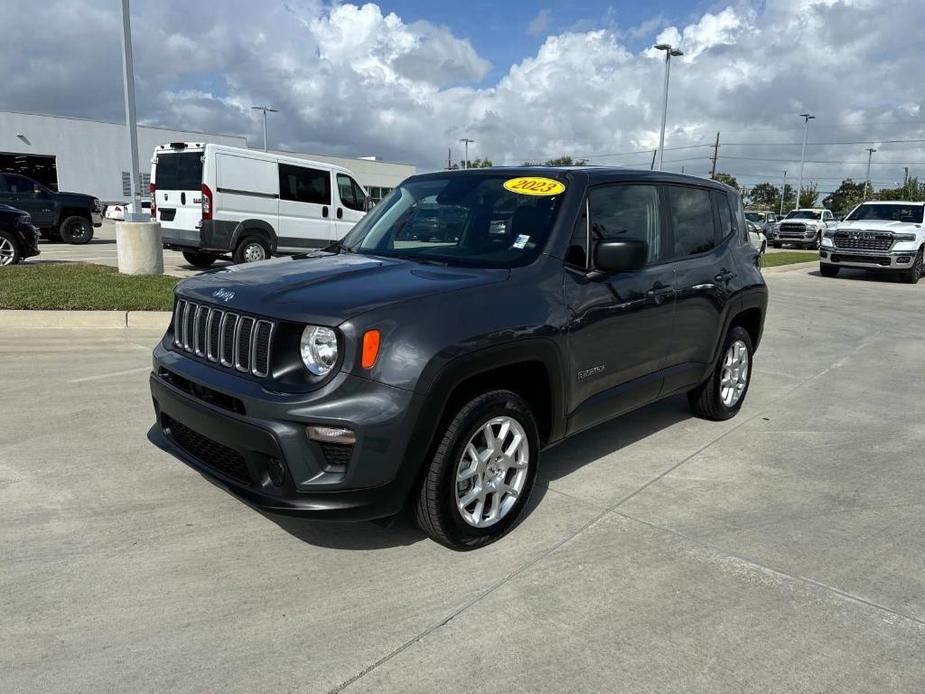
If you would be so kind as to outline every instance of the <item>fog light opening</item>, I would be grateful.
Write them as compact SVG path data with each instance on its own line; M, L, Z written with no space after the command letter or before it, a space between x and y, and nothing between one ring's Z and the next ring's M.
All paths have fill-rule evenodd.
M271 482L274 486L281 487L284 485L286 477L284 467L282 461L276 458L269 458L266 464L267 472Z
M352 445L356 443L356 437L355 432L346 428L314 425L306 426L306 436L311 440L328 443L333 443L347 445Z

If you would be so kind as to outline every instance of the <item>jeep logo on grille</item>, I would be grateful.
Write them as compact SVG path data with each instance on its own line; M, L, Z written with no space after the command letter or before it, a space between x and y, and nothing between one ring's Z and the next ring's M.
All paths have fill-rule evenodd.
M233 291L228 290L223 288L217 290L212 294L213 298L218 299L226 303L234 298L235 294Z

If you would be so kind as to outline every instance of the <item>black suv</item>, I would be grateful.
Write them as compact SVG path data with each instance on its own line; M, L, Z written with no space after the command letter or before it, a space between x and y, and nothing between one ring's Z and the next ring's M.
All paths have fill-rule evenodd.
M100 200L90 195L75 193L52 191L33 180L20 174L0 173L0 204L5 204L24 210L31 215L33 225L39 228L43 237L73 244L86 244L93 238L93 229L102 225L102 205Z
M521 517L536 476L539 451L568 436L666 396L686 392L695 414L720 421L736 415L747 394L753 354L761 337L768 295L737 193L720 183L688 176L601 168L522 168L443 172L409 177L339 242L324 251L248 265L185 280L178 286L173 322L155 352L150 382L157 419L150 438L253 505L329 518L373 519L393 515L410 503L424 532L455 550L479 547L506 533ZM427 234L406 232L420 227L421 210L426 211ZM452 223L453 230L429 228Z
M39 255L38 242L38 232L32 225L30 215L24 211L0 203L0 266L4 266L16 264L27 258Z

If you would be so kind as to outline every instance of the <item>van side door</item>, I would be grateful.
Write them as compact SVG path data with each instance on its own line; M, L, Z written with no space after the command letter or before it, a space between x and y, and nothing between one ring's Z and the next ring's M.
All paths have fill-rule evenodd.
M349 175L342 173L336 173L336 189L338 197L338 203L336 207L334 223L336 228L335 235L338 239L343 238L350 230L365 214L368 207L368 196L359 184Z
M278 163L279 194L279 218L278 245L280 251L297 252L313 248L322 248L331 244L335 239L331 215L332 199L331 171L306 166Z

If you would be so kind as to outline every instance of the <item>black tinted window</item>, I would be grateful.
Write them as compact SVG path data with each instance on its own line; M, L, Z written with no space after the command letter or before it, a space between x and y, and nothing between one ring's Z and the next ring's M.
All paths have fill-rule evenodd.
M326 205L330 205L331 197L330 172L283 164L279 164L280 198L285 200Z
M720 191L712 193L719 217L719 227L720 237L724 238L734 232L737 226L734 222L728 196ZM746 212L746 220L754 222L750 218ZM743 235L747 236L747 232L743 229Z
M607 239L637 239L647 241L649 245L649 261L655 261L664 257L662 250L659 210L658 190L655 186L645 185L614 185L594 188L589 192L591 241Z
M22 176L8 174L5 176L6 180L7 191L12 194L25 195L33 195L35 184L32 180Z
M690 187L668 186L669 209L673 232L673 257L681 257L709 251L716 246L716 234L714 226L714 219L710 193L702 189Z
M158 190L201 191L202 181L202 152L178 152L176 153L162 153L158 155L155 172L155 183Z
M351 210L366 211L366 197L359 185L348 176L344 174L337 174L337 181L340 198L343 205Z

